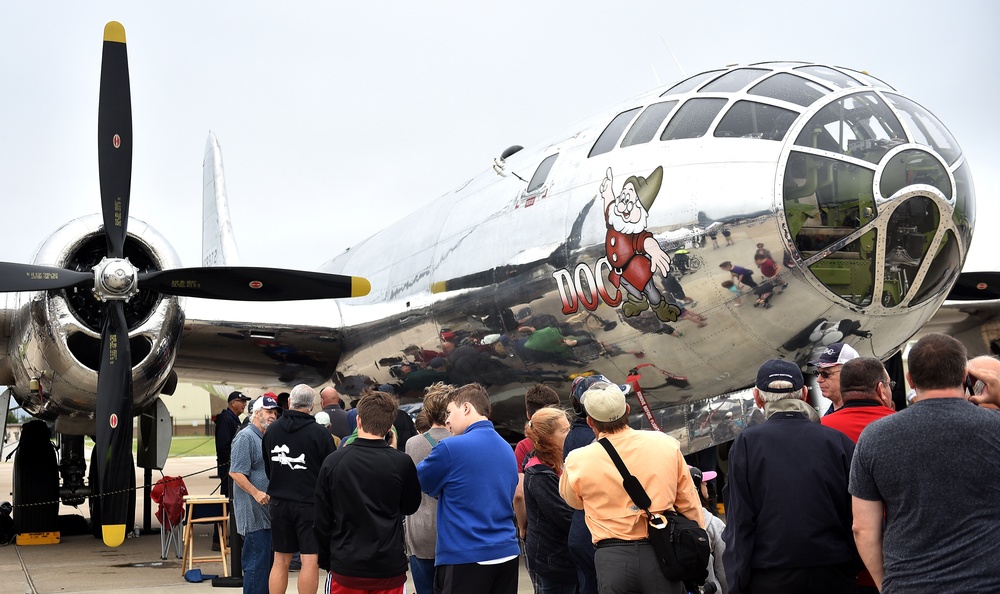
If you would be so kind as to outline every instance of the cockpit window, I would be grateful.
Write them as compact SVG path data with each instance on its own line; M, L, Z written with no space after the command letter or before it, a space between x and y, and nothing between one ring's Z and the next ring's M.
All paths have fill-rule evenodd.
M954 171L954 175L956 186L956 198L954 214L954 222L962 235L963 245L971 245L972 231L976 221L975 198L975 191L967 161Z
M852 76L870 86L882 89L892 90L894 91L895 89L883 81L864 72L845 68L845 70L849 70Z
M875 219L878 213L873 192L874 171L825 157L792 151L786 166L783 187L783 203L787 223L796 248L803 259L807 259L824 250L831 249L832 253L811 265L809 269L827 288L852 303L861 305L871 302L874 288L874 272L872 264L877 244L877 231L873 229L841 245L835 245L844 240Z
M759 78L770 71L765 69L741 68L727 73L701 88L699 92L733 92L741 90L751 82Z
M728 100L720 98L702 98L688 100L674 114L661 136L661 140L671 140L701 137L707 132L712 122L724 106Z
M536 170L529 183L527 189L527 193L535 192L543 186L558 156L558 152L545 158L540 164Z
M751 88L747 93L785 101L803 106L809 106L830 91L819 84L788 73L779 73L768 78Z
M887 94L887 98L900 113L913 137L913 141L933 148L951 165L961 156L961 150L957 142L947 129L936 117L921 106L906 98L897 95Z
M717 75L720 71L716 70L714 71L704 72L693 76L675 85L662 94L661 97L673 94L679 94L688 92L694 89L707 80Z
M622 142L621 146L625 147L637 144L647 143L655 137L656 132L671 110L675 107L678 102L674 100L653 104L646 108L629 130Z
M849 76L829 67L812 65L795 69L801 72L806 73L829 82L842 89L863 86L860 82Z
M617 115L602 133L595 143L590 152L588 158L609 152L616 146L619 139L628 125L639 111L642 108L636 107L636 108L623 112Z
M940 190L949 201L952 197L952 190L950 178L938 159L923 150L905 150L895 155L886 164L881 176L879 191L884 198L890 198L899 191L914 184L925 184L933 186Z
M721 120L713 136L723 137L758 138L768 140L782 140L791 125L798 116L797 112L765 104L749 101L737 101Z
M906 140L901 125L887 105L875 93L860 93L845 97L825 107L816 114L802 130L794 144L834 152L877 163L888 150Z

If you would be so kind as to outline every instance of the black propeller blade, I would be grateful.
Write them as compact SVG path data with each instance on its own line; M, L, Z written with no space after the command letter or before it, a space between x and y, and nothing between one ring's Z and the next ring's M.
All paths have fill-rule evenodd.
M97 474L100 484L100 502L103 540L107 546L119 546L125 537L130 486L130 479L134 472L134 462L131 454L133 429L132 424L132 368L127 325L124 312L124 301L112 301L105 304L100 365L98 375L96 417L96 453L92 459L98 464Z
M948 296L949 300L963 301L1000 300L1000 272L962 272L958 280L951 290Z
M132 519L127 517L134 465L131 449L133 413L132 363L125 308L126 301L136 294L141 283L162 294L218 299L260 301L318 299L365 296L370 290L370 283L364 278L321 273L250 267L196 268L137 273L137 268L124 258L129 206L133 144L129 78L125 31L119 22L108 22L104 32L98 127L99 173L104 231L108 249L107 257L90 273L44 266L0 263L0 292L55 290L91 285L96 299L103 301L101 358L97 371L95 471L99 485L91 485L100 497L100 514L103 538L106 545L116 547L124 541L126 527Z
M94 279L94 272L81 272L59 268L25 264L10 263L2 262L0 266L0 292L10 292L64 289L82 285L93 285Z
M211 267L207 268L186 268L142 273L138 275L139 284L144 288L171 295L231 300L257 301L299 300L353 297L368 295L370 289L370 283L364 278L322 273L254 267Z
M103 541L107 546L116 547L124 541L130 476L134 471L131 455L132 419L132 379L131 358L123 300L105 302L102 329L102 356L98 370L96 414L96 451L93 459L97 462L101 496L100 503ZM132 130L128 68L124 28L120 23L111 21L106 25L104 33L98 128L98 149L103 220L110 258L123 258L126 235L131 176Z
M122 24L112 21L106 25L104 35L98 123L99 144L98 149L103 220L108 244L108 256L112 258L123 258L124 241L126 237L129 202L133 145L130 91L125 32Z

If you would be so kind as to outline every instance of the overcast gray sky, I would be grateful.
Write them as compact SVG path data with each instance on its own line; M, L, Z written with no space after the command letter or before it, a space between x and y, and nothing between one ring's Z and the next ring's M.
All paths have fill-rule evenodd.
M243 264L313 269L340 251L488 168L504 147L531 144L623 99L698 72L728 64L772 60L815 61L869 71L931 110L949 127L970 160L979 200L977 229L966 270L996 269L995 197L1000 189L996 118L988 115L1000 95L999 4L993 1L685 2L508 1L504 2L253 2L176 0L168 3L4 3L0 8L0 70L4 108L0 117L0 193L6 225L0 260L26 262L42 239L67 219L99 211L96 129L102 34L105 21L118 20L125 25L128 42L135 138L131 214L153 225L173 243L185 266L198 266L200 256L201 163L208 130L216 132L222 146L232 215Z

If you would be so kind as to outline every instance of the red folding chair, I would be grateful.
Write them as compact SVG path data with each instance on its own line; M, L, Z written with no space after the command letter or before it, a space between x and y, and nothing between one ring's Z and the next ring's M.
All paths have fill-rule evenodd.
M161 559L166 559L169 548L173 543L176 558L182 558L182 535L184 511L184 498L188 493L186 486L182 477L165 476L156 482L151 491L151 500L159 505L155 513L161 528Z

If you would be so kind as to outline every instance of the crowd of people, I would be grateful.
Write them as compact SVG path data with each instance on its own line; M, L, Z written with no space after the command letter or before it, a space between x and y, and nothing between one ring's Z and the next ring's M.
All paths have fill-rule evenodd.
M305 384L293 388L285 411L271 394L252 403L248 423L227 443L237 530L242 537L244 592L285 592L293 553L300 556L299 592L317 592L320 567L328 571L323 593L401 593L410 571L417 594L517 593L520 562L524 562L536 594L725 592L740 593L1000 592L1000 567L992 562L1000 519L1000 418L996 409L1000 404L1000 360L984 356L968 361L963 345L947 335L929 334L910 349L906 379L916 393L909 407L896 413L891 395L894 383L879 359L862 357L847 344L833 343L812 364L823 374L820 389L833 404L822 416L811 404L803 372L795 362L772 358L758 369L752 395L765 420L740 432L730 446L721 506L716 506L708 484L724 479L712 469L689 466L676 439L661 432L636 430L629 425L628 387L598 375L576 378L570 392L572 411L562 410L557 392L539 384L526 391L525 439L514 450L493 429L489 395L481 385L428 385L414 435L402 435L393 428L399 413L397 398L383 391L367 391L352 408L353 440L337 449L336 437L310 414L317 394ZM705 585L672 581L665 577L648 534L647 514L630 498L612 452L648 495L648 510L679 513L705 529L711 554ZM329 387L321 397L327 419L340 397ZM234 391L229 404L234 421L248 399Z

